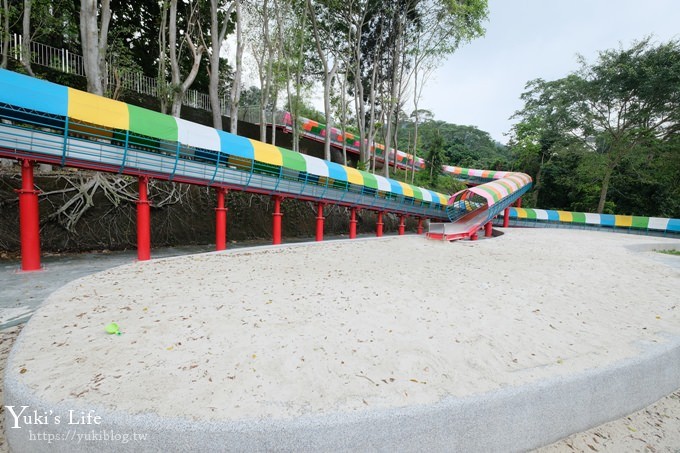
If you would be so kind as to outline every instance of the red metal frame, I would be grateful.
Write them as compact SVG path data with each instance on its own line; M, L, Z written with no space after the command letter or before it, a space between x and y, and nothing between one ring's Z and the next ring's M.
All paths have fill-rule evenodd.
M39 191L34 189L33 166L33 162L27 159L22 159L22 188L16 191L19 197L20 225L21 255L21 271L36 271L41 269L40 235L39 202L38 197Z
M283 214L281 212L281 202L284 197L276 195L272 197L274 202L274 207L273 218L272 225L273 223L272 234L272 243L275 245L281 244L282 228L282 218Z
M324 229L324 219L323 213L324 207L324 203L318 203L318 211L316 219L316 241L319 242L323 241Z
M227 230L227 212L228 210L225 206L225 198L228 193L227 189L223 187L216 188L217 195L216 220L216 251L226 250L227 240L226 236Z
M141 261L145 261L150 259L150 204L148 200L148 176L139 176L138 180L139 190L139 199L137 202L137 238L138 260Z
M356 217L357 209L356 207L351 207L350 212L351 212L350 223L350 227L349 238L351 239L355 239L357 234L357 221Z

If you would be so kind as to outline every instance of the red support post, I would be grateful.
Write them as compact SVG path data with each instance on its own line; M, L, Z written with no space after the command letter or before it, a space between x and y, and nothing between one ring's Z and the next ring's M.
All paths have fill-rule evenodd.
M25 158L22 162L22 188L16 191L19 197L20 230L21 252L21 271L36 271L41 269L40 244L39 205L38 195L40 191L34 190L33 169L33 162Z
M382 237L383 235L383 225L384 227L383 219L383 212L378 210L377 214L376 233L376 237Z
M492 237L493 233L493 224L490 220L489 222L485 224L484 229L485 227L485 237Z
M320 202L318 204L318 214L316 218L316 241L319 242L323 241L324 229L324 215L323 217L324 204Z
M479 233L475 232L470 236L470 240L473 241L479 240L478 239L478 234Z
M521 208L522 206L522 199L521 197L517 199L515 203L515 207Z
M225 250L227 242L226 236L227 230L227 212L228 210L225 206L225 198L228 193L228 189L221 187L216 188L217 198L217 207L215 208L216 214L216 250L218 251Z
M140 261L145 261L150 259L150 204L148 200L148 176L139 176L138 180L139 198L137 202L137 237L138 259Z
M273 226L273 238L272 243L275 245L281 244L282 228L282 223L281 202L283 197L276 195L272 197L274 201Z
M400 221L398 228L398 234L400 235L404 235L405 233L405 225L404 221L405 217L404 215L400 215L399 217Z
M357 208L353 207L352 207L350 211L351 211L350 227L349 237L350 239L354 239L356 238L357 230L357 221L356 216Z
M503 227L506 228L509 226L509 219L510 213L509 208L507 208L504 210L503 221Z
M423 234L423 218L420 218L419 216L418 221L417 230L417 234L419 235Z

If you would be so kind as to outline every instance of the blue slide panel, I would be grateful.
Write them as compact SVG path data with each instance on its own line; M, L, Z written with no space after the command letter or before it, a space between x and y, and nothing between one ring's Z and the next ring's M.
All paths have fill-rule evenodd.
M600 224L603 226L611 227L615 227L615 216L610 214L600 214Z
M342 166L336 163L325 161L326 166L327 165L329 173L329 178L339 181L348 182L347 173Z
M666 231L679 232L680 232L680 219L669 219Z
M546 211L548 218L548 220L551 221L558 221L560 220L558 211L553 210L548 210Z
M2 100L7 104L20 106L27 109L66 117L68 110L68 91L67 87L42 80L18 74L8 70L0 69L0 76L3 82L2 91L3 91Z
M391 179L388 180L391 186L391 191L396 195L403 195L403 189L401 185L400 185L395 181Z
M220 142L221 152L227 154L251 160L254 160L254 151L252 143L246 138L226 132L218 130L217 132L219 136Z

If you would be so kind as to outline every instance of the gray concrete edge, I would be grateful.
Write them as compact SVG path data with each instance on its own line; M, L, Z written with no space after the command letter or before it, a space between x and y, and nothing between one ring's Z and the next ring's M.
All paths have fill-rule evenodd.
M5 410L7 439L12 452L72 451L77 452L111 452L123 449L166 452L177 451L446 451L491 452L520 451L546 445L573 433L585 430L636 411L671 393L680 387L680 336L668 337L666 342L643 344L639 355L605 367L462 398L449 397L435 404L354 412L311 415L288 419L260 419L229 421L200 421L159 416L151 413L133 414L85 404L76 398L56 403L42 400L22 382L19 366L14 359L15 353L27 339L21 335L9 358L4 383L5 406L14 406L17 412L24 406L29 406L25 413L47 415L45 424L38 425L19 422L19 428L14 428L14 418ZM92 410L101 418L101 424L67 425L70 409L77 415ZM73 438L51 442L35 439L36 433ZM122 435L147 434L147 440L123 442ZM82 438L79 443L77 434L87 435L93 432L96 437ZM54 423L56 414L61 417L61 424Z

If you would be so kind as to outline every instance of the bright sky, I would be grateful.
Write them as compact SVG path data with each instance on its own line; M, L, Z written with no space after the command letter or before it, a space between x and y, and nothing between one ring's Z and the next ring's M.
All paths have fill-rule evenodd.
M509 117L524 105L519 98L527 81L537 78L552 80L560 78L577 68L576 54L583 54L589 62L594 62L598 51L617 47L622 43L625 49L634 41L653 34L655 40L661 42L680 37L680 0L489 0L489 20L486 24L486 36L464 46L448 59L432 76L425 88L419 107L433 111L435 119L458 124L475 126L490 133L495 140L505 143L512 123ZM404 109L410 112L414 107L407 105Z

